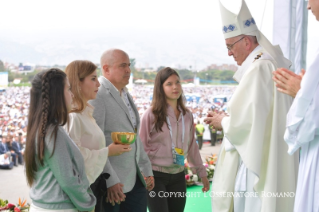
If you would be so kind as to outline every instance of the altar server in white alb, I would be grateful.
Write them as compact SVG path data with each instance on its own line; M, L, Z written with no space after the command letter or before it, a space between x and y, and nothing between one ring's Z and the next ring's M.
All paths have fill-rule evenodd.
M300 89L297 94L287 116L287 126L285 134L285 139L289 147L288 152L290 154L295 154L301 147L300 164L294 210L296 212L302 211L309 212L319 211L319 201L318 203L319 195L319 69L318 71L319 63L319 50L312 63L308 68L301 82ZM308 9L311 11L319 22L319 1L315 0L309 0L308 5Z
M214 194L212 198L212 208L214 212L293 212L294 194L296 190L298 167L298 152L291 156L287 154L287 147L283 138L286 124L286 115L292 103L292 98L277 91L272 78L272 72L278 67L289 67L292 63L284 57L279 46L273 46L257 28L256 23L244 1L242 1L239 13L235 14L226 9L220 1L220 7L222 19L222 27L229 56L232 56L240 67L233 77L239 84L228 105L227 111L229 115L209 113L205 121L216 128L222 128L225 136L221 148L212 187ZM234 195L227 196L227 192L233 192Z

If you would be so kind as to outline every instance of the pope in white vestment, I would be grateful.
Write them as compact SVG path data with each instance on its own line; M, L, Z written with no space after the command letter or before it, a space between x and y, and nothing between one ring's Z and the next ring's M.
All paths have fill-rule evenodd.
M242 6L238 15L231 13L220 3L221 9L224 35L226 39L239 36L256 36L259 45L252 50L241 65L234 78L239 84L228 105L227 111L229 115L222 118L221 124L225 136L221 148L212 186L212 212L289 212L293 211L298 169L298 152L291 156L286 153L287 148L283 138L286 124L286 115L292 103L292 98L277 91L272 78L272 73L278 67L289 67L291 63L282 54L280 47L271 45L258 29L244 1L242 1ZM222 115L210 114L214 117L208 117L206 121L216 120Z

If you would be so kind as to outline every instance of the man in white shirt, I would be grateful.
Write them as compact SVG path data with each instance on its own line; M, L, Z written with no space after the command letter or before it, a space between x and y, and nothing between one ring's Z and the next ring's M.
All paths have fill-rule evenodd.
M291 63L283 55L279 46L273 46L259 30L244 1L242 1L241 9L237 15L227 10L220 2L224 35L229 56L233 56L235 60L240 67L233 77L239 84L228 105L227 111L228 115L209 112L206 122L218 129L222 128L224 132L224 141L220 151L219 158L214 177L212 191L216 193L221 192L222 196L212 195L212 207L214 212L256 212L260 211L267 212L293 212L294 194L296 188L298 165L298 154L290 156L286 153L287 149L283 138L286 124L285 118L292 101L292 98L277 91L272 80L272 72L278 67L289 67ZM224 197L229 191L231 195Z
M10 161L10 154L8 151L7 153L0 155L0 169L12 169L13 167L13 162Z

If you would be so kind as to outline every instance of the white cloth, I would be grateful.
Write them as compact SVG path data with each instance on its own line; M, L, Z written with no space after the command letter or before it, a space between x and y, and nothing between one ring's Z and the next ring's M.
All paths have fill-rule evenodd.
M223 141L225 148L225 150L226 152L236 150L235 148L230 142L227 138L227 137L224 136Z
M3 165L10 164L10 160L8 159L10 158L9 155L6 159L4 158L5 154L1 154L3 155L0 155L0 165Z
M32 205L31 203L29 212L78 212L78 210L74 208L75 209L68 209L56 210L46 209L38 207L33 204Z
M257 192L261 200L261 209L251 208L249 211L275 212L273 211L290 212L293 210L294 198L282 197L272 197L262 196L262 192L295 192L298 168L298 153L290 157L286 152L286 146L283 139L286 124L285 117L291 105L292 99L286 95L278 92L272 79L272 72L277 69L277 64L267 52L262 49L255 49L254 53L249 55L243 64L243 68L246 67L246 60L248 63L247 68L243 69L244 72L241 77L239 84L229 103L227 110L229 116L222 119L222 124L225 136L236 149L236 151L225 152L225 149L221 149L221 156L217 165L212 188L214 192L234 192L236 179L238 172L239 156L249 172L256 176L253 180L253 191ZM228 198L213 196L212 205L214 212L232 211L233 207L233 201L232 196ZM261 57L255 61L255 57L262 52ZM248 185L252 182L247 182L247 189ZM244 179L242 176L237 179Z
M253 185L254 184L249 181L249 185L250 185L249 189L247 191L247 180L248 182L247 176L254 181L256 177L251 171L247 169L247 168L243 162L240 157L240 164L239 169L237 173L235 184L235 192L244 192L253 191ZM246 71L249 67L255 60L256 55L261 55L259 54L263 51L262 50L261 46L257 46L249 55L235 74L234 79L238 82L240 82ZM245 211L245 204L246 206L251 205L249 206L256 205L253 203L257 201L260 203L260 199L258 197L254 198L250 197L246 199L244 195L243 197L242 197L235 199L234 197L234 211L237 212ZM226 140L225 147L227 152L227 146L231 145L231 149L235 150L235 148L225 136ZM261 59L263 60L268 59L266 60L271 60L271 56L270 58L268 54L265 54ZM257 204L258 208L259 209L260 208L260 204Z
M260 211L261 206L261 202L260 198L256 195L252 196L252 192L254 192L253 188L255 180L259 181L255 174L248 170L246 166L239 157L240 162L238 170L235 181L234 206L234 212L243 212L256 211ZM240 82L246 71L249 67L255 60L256 55L259 55L262 51L261 46L257 46L249 55L235 74L234 79L238 82ZM225 150L228 151L236 150L235 146L232 145L226 136L223 141L225 144ZM268 54L265 54L262 59L271 59Z
M301 88L297 94L295 99L287 116L287 128L285 134L285 140L289 147L288 153L293 154L300 146L304 144L312 141L316 135L319 135L319 82L319 49L315 58L315 59L309 67L301 82Z
M236 178L235 185L235 191L239 192L242 191L247 191L247 168L244 163L240 159L240 163Z
M319 211L319 205L318 201L319 195L319 73L318 69L319 65L319 52L317 52L315 59L306 72L301 83L301 88L297 94L292 106L287 116L287 126L285 134L285 140L289 146L288 153L292 154L301 147L300 168L298 177L298 181L295 205L294 210L295 212L302 211Z
M96 122L92 115L94 110L93 106L89 105L80 113L69 113L70 123L69 131L65 125L64 127L69 134L69 135L79 148L83 156L85 164L85 170L88 179L91 185L102 172L107 160L108 156L108 147L107 149L104 135L102 131L96 123Z
M241 66L240 66L236 72L233 77L237 82L240 82L246 71L253 62L254 62L255 58L256 55L260 54L262 49L261 46L258 45L248 56ZM223 142L225 143L225 149L226 151L230 151L235 150L235 148L230 142L227 138L227 137L224 136ZM267 59L269 59L268 57Z
M239 160L240 162L238 151L225 151L225 145L224 140L221 146L219 154L218 155L218 159L213 179L212 187L211 191L215 194L223 195L228 193L226 192L234 192L236 175L237 175ZM233 205L234 207L233 197L229 196L220 198L213 196L211 204L212 204L212 212L233 212Z
M307 212L319 212L319 201L318 203L319 195L319 153L319 136L315 136L315 137L310 143L306 143L301 146L300 163L297 188L295 200L294 212L304 211Z
M253 188L256 179L256 175L250 171L245 167L244 163L241 163L236 179L237 183L243 181L241 179L237 180L237 177L242 177L245 183L237 184L236 184L235 188L234 199L234 212L252 212L250 211L256 212L260 211L261 207L261 200L259 196L255 193Z

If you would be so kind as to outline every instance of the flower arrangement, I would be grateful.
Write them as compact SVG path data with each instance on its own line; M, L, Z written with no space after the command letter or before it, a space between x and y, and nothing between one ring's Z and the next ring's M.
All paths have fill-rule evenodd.
M205 161L203 164L205 166L207 173L207 177L210 182L213 178L214 173L215 169L215 165L217 160L217 156L218 155L214 154L210 156L206 156ZM188 186L200 183L201 180L195 172L190 168L188 163L186 159L185 162L185 166L184 164L185 170L184 168L185 173L185 177L186 183Z
M207 173L207 177L210 181L212 180L214 175L215 167L217 160L217 156L218 155L214 154L211 156L206 156L205 160L207 161L204 164L204 165L206 168Z
M195 184L196 181L197 183L199 179L198 178L197 174L193 174L193 172L189 166L187 161L185 158L184 168L185 176L186 184L189 186Z
M26 200L22 200L22 202L20 197L19 200L18 204L14 205L14 204L8 202L8 200L4 200L0 199L0 211L13 212L25 212L29 211L30 204L26 203Z

